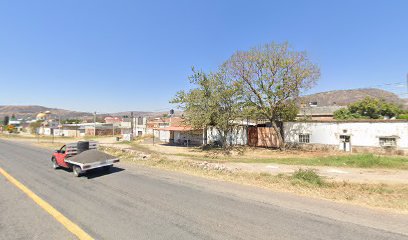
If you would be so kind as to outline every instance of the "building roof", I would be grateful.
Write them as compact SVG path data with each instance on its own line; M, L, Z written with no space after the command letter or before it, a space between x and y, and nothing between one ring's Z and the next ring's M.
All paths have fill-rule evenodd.
M194 129L193 127L189 126L169 126L171 127L159 128L155 128L155 130L159 130L172 131L186 131L201 130L199 129Z
M298 115L299 116L305 116L303 115L310 116L333 116L334 112L344 107L340 106L318 106L316 107L304 107L300 108Z

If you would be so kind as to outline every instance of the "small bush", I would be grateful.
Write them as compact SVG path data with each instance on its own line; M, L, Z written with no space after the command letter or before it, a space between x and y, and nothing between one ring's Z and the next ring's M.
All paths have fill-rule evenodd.
M322 178L317 174L315 170L311 169L299 169L293 173L292 178L295 180L312 184L312 185L323 186L324 184L324 182Z
M398 119L404 119L408 120L408 113L404 114L400 114L397 118Z

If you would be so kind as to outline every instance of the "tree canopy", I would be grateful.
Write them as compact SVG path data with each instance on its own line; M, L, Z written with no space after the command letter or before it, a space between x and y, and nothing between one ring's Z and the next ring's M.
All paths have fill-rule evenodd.
M238 92L239 88L227 78L226 72L221 69L216 72L205 73L201 71L196 71L193 67L193 75L190 76L190 82L194 87L189 91L179 91L171 102L179 105L179 107L183 109L187 122L197 129L205 128L208 126L216 126L221 136L222 145L226 148L227 144L226 138L228 133L234 128L234 121L241 116L241 104L238 98L239 96Z
M404 112L401 106L394 103L386 102L385 100L371 97L366 97L364 99L348 105L347 108L343 108L338 110L334 113L334 118L339 120L354 119L374 119L393 118L399 115Z
M65 120L61 120L61 124L78 124L82 122L80 119L63 119Z
M5 126L9 124L9 120L10 120L9 116L5 116L3 121L3 125L5 125Z
M178 103L193 126L201 127L213 125L225 132L233 127L233 121L239 118L264 119L269 120L281 143L284 143L277 122L294 119L298 112L297 101L301 92L313 86L320 75L320 71L317 65L311 62L306 53L293 50L288 43L279 44L275 43L270 43L244 51L239 51L234 54L218 68L216 72L204 73L195 71L190 80L193 86L192 90L178 92L172 103Z
M301 92L312 87L320 75L320 71L317 65L311 62L308 57L306 52L298 52L293 50L288 43L279 44L272 43L253 48L248 51L238 51L228 60L223 64L233 80L240 84L242 88L243 98L247 106L254 108L257 115L262 117L270 121L278 136L279 142L284 143L277 124L278 121L291 120L295 118L298 112L296 102Z
M42 120L37 120L37 121L30 123L29 128L31 133L34 134L35 134L37 129L40 128L43 122Z

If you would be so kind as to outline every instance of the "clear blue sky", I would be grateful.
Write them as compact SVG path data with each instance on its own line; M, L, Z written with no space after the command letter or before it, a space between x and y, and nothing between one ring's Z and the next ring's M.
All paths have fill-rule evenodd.
M319 64L322 74L318 84L311 92L366 87L380 85L397 93L406 92L406 87L386 84L406 81L408 69L408 0L374 1L224 1L112 1L92 0L24 1L0 1L0 105L7 104L19 105L34 104L85 111L111 112L129 110L168 110L171 106L168 102L177 90L189 88L187 76L191 73L191 66L208 70L214 69L237 50L244 50L263 43L288 41L295 49L308 51L313 61Z

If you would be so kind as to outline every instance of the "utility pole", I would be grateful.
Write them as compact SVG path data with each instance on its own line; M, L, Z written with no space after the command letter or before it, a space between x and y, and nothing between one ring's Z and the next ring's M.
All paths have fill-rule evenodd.
M135 113L131 112L131 135L130 140L132 140L134 135L134 114Z
M96 136L96 110L94 113L94 136Z

